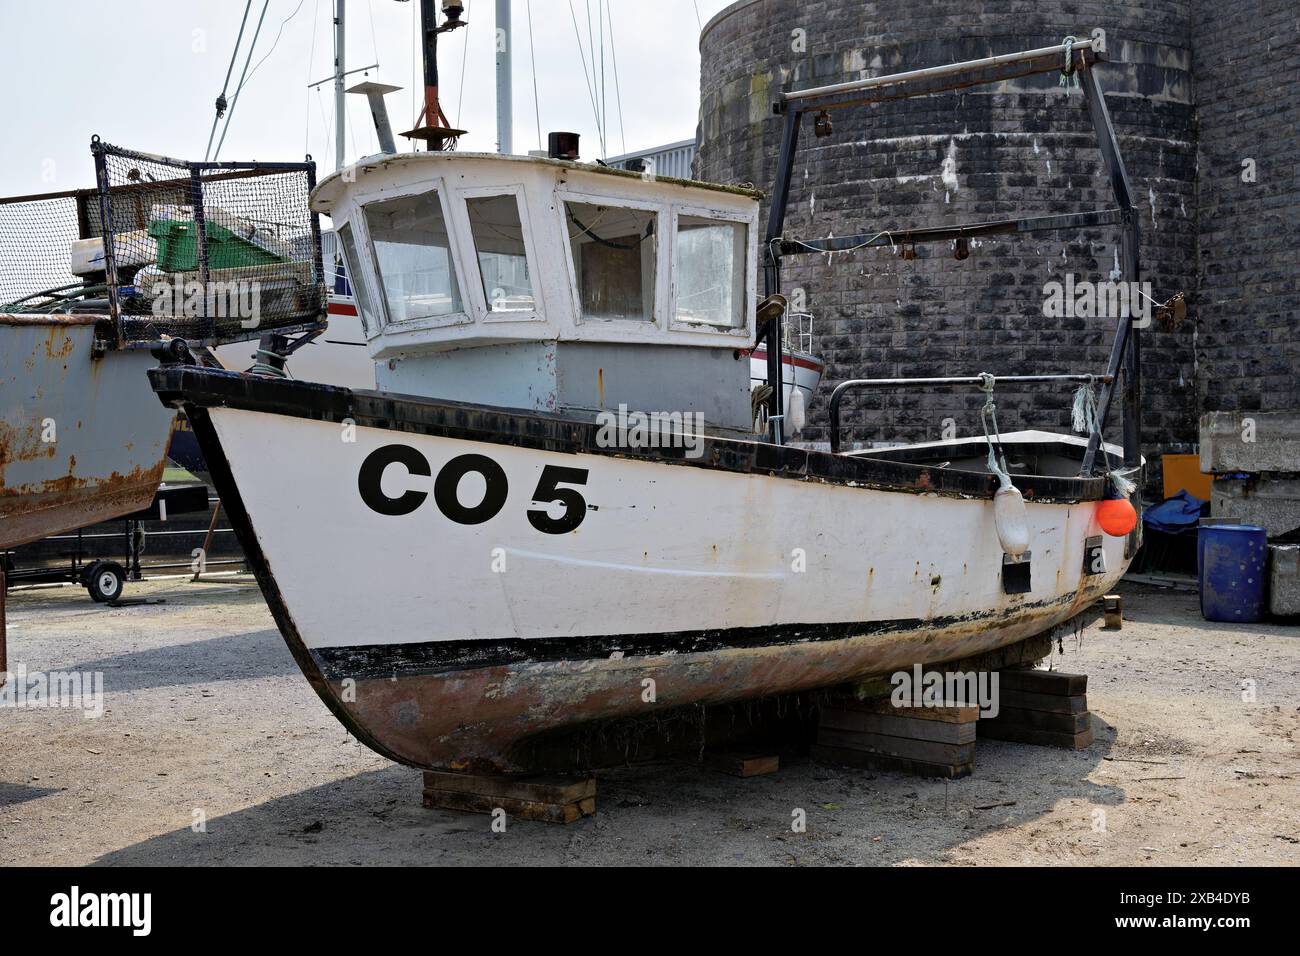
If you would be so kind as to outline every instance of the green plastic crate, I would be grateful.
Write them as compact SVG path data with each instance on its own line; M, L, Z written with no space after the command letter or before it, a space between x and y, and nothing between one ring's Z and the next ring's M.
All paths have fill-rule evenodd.
M151 220L147 232L157 243L157 265L167 272L187 272L198 270L198 259L195 223L190 220ZM276 255L216 224L210 223L206 227L209 270L216 270L263 265L287 261L281 256Z

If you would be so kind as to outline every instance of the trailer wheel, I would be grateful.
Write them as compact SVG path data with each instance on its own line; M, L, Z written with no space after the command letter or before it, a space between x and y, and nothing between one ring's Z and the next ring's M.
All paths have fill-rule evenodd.
M85 585L91 598L96 602L103 603L116 600L121 596L125 582L125 573L121 565L111 561L101 561L93 564L86 575Z

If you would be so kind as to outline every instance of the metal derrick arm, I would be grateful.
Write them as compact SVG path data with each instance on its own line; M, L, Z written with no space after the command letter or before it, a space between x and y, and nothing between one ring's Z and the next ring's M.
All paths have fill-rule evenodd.
M1070 56L1083 90L1087 109L1107 169L1116 207L1068 215L1009 219L952 226L882 231L832 239L787 239L783 235L794 161L804 115L958 90L1031 75L1061 71L1066 47L1059 45L779 94L773 112L783 117L783 135L764 246L764 285L769 295L780 291L781 260L784 255L841 251L901 243L942 242L957 238L999 234L1025 234L1102 225L1122 226L1122 274L1127 281L1138 281L1139 232L1133 191L1104 98L1092 68L1105 57L1105 34L1097 29L1089 38L1072 43ZM1140 463L1140 352L1130 316L1119 318L1111 354L1098 406L1098 425L1090 436L1081 474L1092 473L1120 371L1124 382L1124 461L1128 468ZM776 316L759 334L768 339L768 381L781 384L782 316ZM782 443L783 389L775 386L768 406L773 442ZM832 446L838 448L838 435L832 431Z

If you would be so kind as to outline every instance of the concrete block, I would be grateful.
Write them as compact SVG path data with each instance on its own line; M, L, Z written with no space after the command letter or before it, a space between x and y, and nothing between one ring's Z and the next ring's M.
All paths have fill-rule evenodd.
M1275 616L1289 616L1300 615L1300 543L1287 545L1270 545L1269 582L1269 611Z
M1280 412L1208 412L1200 418L1200 471L1207 473L1222 474L1236 472L1300 472L1300 409Z
M1244 523L1264 527L1272 538L1300 528L1300 479L1272 479L1266 478L1234 479L1215 478L1212 486L1211 515L1215 518L1232 518Z

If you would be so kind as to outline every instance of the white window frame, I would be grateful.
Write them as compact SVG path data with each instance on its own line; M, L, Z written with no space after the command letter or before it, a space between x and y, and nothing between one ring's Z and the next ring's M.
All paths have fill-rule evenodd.
M756 290L756 276L754 266L757 254L756 227L752 219L744 214L695 204L673 204L671 211L671 256L672 278L668 317L668 330L674 331L733 336L746 339L749 335L750 315ZM741 323L737 328L701 323L684 322L677 319L678 281L676 270L679 216L683 216L741 225L745 231L744 252L741 263L745 273L742 279Z
M387 313L380 296L376 293L372 279L372 257L364 251L368 245L369 237L364 224L364 216L356 204L352 204L331 216L335 233L349 271L348 278L353 290L353 302L359 316L363 316L359 297L356 293L359 287L364 287L372 306L374 323L362 321L363 329L368 343L379 337L387 323ZM348 226L351 230L358 257L362 261L354 263L347 254L340 232L344 225Z
M463 215L464 233L472 254L473 274L472 306L479 319L485 323L544 321L546 308L543 299L543 286L539 260L529 215L526 190L522 182L498 185L468 187L458 190L456 194L458 212ZM513 196L518 210L535 305L533 310L495 312L491 309L484 293L477 246L468 212L468 200L499 197L507 195Z
M663 242L665 224L671 221L671 204L646 200L631 199L621 195L569 189L562 185L556 188L556 217L563 242L575 325L580 328L584 325L633 331L666 330L667 312L671 297L666 278L671 268L670 242ZM656 243L654 288L652 314L650 320L585 318L582 311L581 292L578 283L572 245L569 235L566 207L568 202L613 206L655 214Z
M423 179L391 190L382 190L356 203L359 217L366 227L365 238L376 283L382 293L384 289L384 277L378 262L376 249L369 232L366 210L371 205L399 199L421 196L432 190L437 195L447 232L453 272L461 295L462 311L415 319L393 320L389 314L386 291L380 297L384 328L404 332L443 328L473 323L475 318L465 281L464 253L461 240L457 239L460 229L454 217L454 204L450 203L449 189L443 176Z

